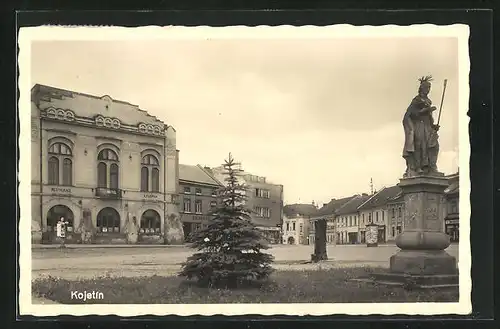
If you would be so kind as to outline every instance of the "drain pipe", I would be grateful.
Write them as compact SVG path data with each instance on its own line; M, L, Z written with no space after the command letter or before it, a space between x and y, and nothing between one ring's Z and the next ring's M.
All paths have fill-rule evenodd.
M42 118L41 111L38 105L39 104L35 104L38 110L39 118L39 162L40 160L39 167L39 189L40 206L39 204L40 210L40 227L43 235L44 230L43 219L43 150L42 141L43 143L42 134Z

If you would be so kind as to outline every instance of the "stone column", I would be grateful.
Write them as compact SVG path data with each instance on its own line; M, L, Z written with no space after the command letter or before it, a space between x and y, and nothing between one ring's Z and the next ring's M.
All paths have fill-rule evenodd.
M457 275L456 259L448 254L445 250L450 244L450 238L442 230L444 218L442 216L442 198L444 191L448 186L448 182L444 175L438 176L420 176L401 179L399 185L403 191L405 203L405 230L396 237L396 244L401 250L390 258L390 269L392 273L418 276L439 275Z
M327 223L326 219L319 219L314 221L315 229L315 237L314 254L310 256L312 261L315 262L328 259L327 255L326 240Z

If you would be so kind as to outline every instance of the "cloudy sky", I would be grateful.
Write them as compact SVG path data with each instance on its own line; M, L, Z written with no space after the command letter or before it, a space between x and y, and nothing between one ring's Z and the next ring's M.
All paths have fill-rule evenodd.
M257 175L266 176L269 181L284 185L286 203L315 201L320 203L355 193L369 192L371 177L377 189L397 183L406 167L401 155L403 142L402 116L417 91L419 76L432 74L435 79L430 97L439 107L444 79L449 79L441 119L439 169L448 174L458 170L458 44L455 38L366 38L350 39L206 39L123 41L37 41L32 44L32 61L31 84L38 83L99 96L106 95L135 104L176 128L181 163L219 166L230 151L242 164L244 169Z

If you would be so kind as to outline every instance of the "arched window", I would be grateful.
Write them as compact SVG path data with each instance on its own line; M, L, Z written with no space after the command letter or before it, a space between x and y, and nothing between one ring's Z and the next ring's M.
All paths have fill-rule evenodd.
M98 165L98 187L102 187L103 188L107 187L107 165L103 162L99 162Z
M154 155L148 154L143 157L141 163L141 191L160 192L160 187L159 180L160 182L159 167L159 161Z
M141 191L145 192L149 190L149 177L148 168L146 167L142 167L141 170Z
M48 184L51 185L58 185L59 183L59 159L56 157L54 157L53 156L49 158L48 167Z
M72 185L73 181L72 179L73 175L72 166L72 153L71 148L67 145L61 142L57 142L50 145L48 153L49 153L48 168L48 185L64 185L68 186Z
M98 160L97 170L98 168L98 187L102 188L119 189L119 160L118 156L114 150L108 149L104 149L99 152L97 160Z
M151 210L151 209L144 212L141 218L140 227L140 233L147 234L159 234L161 230L161 218L159 214L154 210Z
M119 188L118 187L118 179L119 171L118 166L116 163L112 163L110 167L110 188L115 189Z
M97 216L97 232L104 233L120 232L120 216L118 212L114 209L109 207L105 207L99 212Z
M67 158L66 157L63 161L63 185L72 185L72 163L71 159Z

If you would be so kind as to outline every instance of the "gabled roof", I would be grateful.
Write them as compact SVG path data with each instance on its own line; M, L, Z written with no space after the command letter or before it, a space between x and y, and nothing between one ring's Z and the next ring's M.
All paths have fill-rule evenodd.
M355 196L348 201L346 203L336 210L335 214L338 215L344 215L349 214L356 213L359 206L365 202L370 198L369 196L365 194L366 195L359 195Z
M397 203L404 202L404 195L402 191L401 189L397 195L393 197L388 200L388 203Z
M387 204L391 199L395 197L400 193L401 189L400 187L396 185L397 186L385 187L373 195L365 202L358 207L358 210L372 209L381 207Z
M283 207L283 211L284 215L290 218L293 217L300 216L309 217L315 215L318 211L318 210L314 205L310 204L291 204Z
M200 165L191 165L179 164L179 180L181 181L193 183L205 184L217 186L223 185L214 177Z
M338 199L333 199L328 203L318 210L318 212L314 215L317 216L334 215L337 210L353 198L357 196L358 195L354 195L349 197Z

